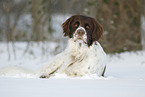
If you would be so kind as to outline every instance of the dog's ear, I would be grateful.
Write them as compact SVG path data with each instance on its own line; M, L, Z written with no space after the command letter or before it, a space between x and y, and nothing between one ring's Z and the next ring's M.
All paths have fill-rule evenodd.
M92 39L92 41L98 41L101 37L102 36L104 31L103 32L103 27L93 18L92 17L93 26Z
M72 22L73 17L68 18L62 25L62 29L63 29L64 36L69 36L70 34L71 24L71 20Z

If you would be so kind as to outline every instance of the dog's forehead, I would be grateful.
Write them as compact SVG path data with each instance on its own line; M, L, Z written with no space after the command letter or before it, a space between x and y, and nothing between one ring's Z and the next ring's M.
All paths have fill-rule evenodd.
M89 23L91 23L91 18L86 16L79 15L75 15L77 16L74 16L74 20L77 21L78 21L82 24Z

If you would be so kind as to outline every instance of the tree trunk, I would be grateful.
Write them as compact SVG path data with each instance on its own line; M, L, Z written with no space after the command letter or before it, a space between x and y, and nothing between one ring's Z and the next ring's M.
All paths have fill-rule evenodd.
M142 9L141 13L142 11L141 22L141 39L142 49L145 50L145 1L143 0L142 2L142 6L141 11Z

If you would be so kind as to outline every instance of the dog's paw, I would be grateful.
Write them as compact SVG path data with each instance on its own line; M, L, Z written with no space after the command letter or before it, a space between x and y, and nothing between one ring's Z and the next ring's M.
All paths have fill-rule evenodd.
M49 78L50 76L51 75L43 74L39 77L42 78Z

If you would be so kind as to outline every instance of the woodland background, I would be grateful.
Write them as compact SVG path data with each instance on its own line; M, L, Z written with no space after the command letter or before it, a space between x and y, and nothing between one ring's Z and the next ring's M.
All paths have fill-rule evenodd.
M23 41L28 43L27 44L28 48L31 41L39 42L45 42L52 41L59 42L64 45L66 45L67 39L63 37L61 25L68 17L75 14L79 14L86 15L96 18L104 28L104 35L100 41L100 42L104 48L107 53L120 53L120 52L145 49L145 0L0 0L0 42L4 42L8 44L6 48L9 48L9 43L11 42L13 46L13 50L15 53L15 42ZM55 48L56 49L60 47Z

